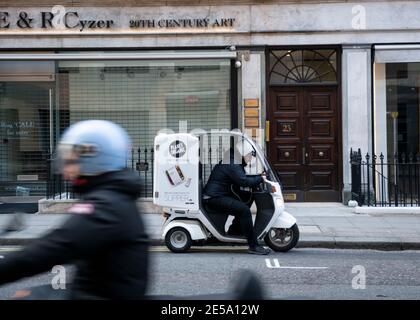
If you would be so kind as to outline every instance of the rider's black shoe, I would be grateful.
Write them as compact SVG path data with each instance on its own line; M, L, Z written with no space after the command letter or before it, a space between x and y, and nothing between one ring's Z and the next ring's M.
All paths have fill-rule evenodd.
M248 253L253 254L262 255L266 255L270 253L270 250L263 247L264 246L258 245L254 245L256 246L250 246L248 252Z

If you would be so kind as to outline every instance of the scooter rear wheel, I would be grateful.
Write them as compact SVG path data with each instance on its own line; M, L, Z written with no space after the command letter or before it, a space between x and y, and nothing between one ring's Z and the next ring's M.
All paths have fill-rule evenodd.
M270 229L264 239L267 245L273 250L279 252L286 252L290 250L296 246L298 242L299 238L299 231L298 227L295 223L291 228L286 229L278 228L274 228Z
M187 251L191 246L192 242L190 234L185 228L179 227L174 227L168 231L165 237L165 243L169 250L170 250L175 253L181 253Z

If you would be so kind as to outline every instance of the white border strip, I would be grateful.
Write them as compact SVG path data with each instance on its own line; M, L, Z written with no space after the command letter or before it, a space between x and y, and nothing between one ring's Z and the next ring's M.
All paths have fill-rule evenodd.
M400 44L402 45L376 45L374 46L375 50L416 50L420 49L420 44L406 45Z

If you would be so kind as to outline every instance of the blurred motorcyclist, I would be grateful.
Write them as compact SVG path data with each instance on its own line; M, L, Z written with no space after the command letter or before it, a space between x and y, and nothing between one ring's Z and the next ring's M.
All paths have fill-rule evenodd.
M223 159L213 169L203 192L205 202L209 208L221 214L235 215L235 217L228 233L235 235L242 231L247 239L249 247L249 253L256 254L267 254L271 251L258 244L257 236L254 230L250 207L252 203L252 198L237 188L240 187L254 187L262 183L265 179L265 175L260 175L251 177L246 175L245 166L251 162L255 152L250 144L244 141L236 142L235 149L231 149L226 152ZM235 192L232 187L237 187Z
M77 123L69 127L64 134L57 148L58 152L57 164L64 178L72 183L74 192L78 195L81 201L71 207L69 212L73 213L62 226L34 242L21 251L10 254L0 260L0 285L9 282L51 270L56 265L75 264L76 271L68 297L70 299L89 299L93 298L118 299L143 299L147 287L148 271L148 241L143 223L136 206L136 200L139 196L140 186L137 176L125 168L128 151L131 149L131 142L126 132L119 126L109 121L89 120Z

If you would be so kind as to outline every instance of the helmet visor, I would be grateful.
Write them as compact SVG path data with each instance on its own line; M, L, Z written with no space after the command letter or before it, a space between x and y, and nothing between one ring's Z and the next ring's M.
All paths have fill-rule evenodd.
M56 152L53 156L53 169L55 174L62 174L63 170L66 165L79 164L80 160L77 152L76 151L75 147L73 144L63 143L59 143L57 147L57 151Z

